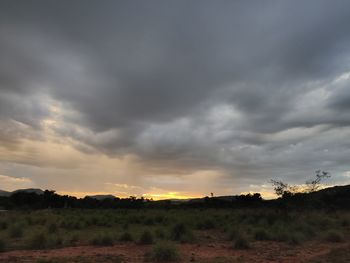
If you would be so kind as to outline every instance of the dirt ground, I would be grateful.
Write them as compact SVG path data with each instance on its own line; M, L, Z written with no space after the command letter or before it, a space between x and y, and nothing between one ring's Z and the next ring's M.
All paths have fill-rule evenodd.
M254 242L250 249L242 250L234 249L230 243L215 243L202 245L194 244L181 244L179 247L181 258L180 262L222 263L235 262L282 262L286 263L305 262L350 262L350 243L318 243L312 242L304 244L301 246L293 246L278 242L265 242ZM15 262L59 262L91 262L116 263L120 262L133 263L138 263L147 261L147 253L151 250L151 246L144 246L131 243L127 244L122 244L106 247L82 246L45 250L23 250L0 253L0 262L4 262L8 263Z

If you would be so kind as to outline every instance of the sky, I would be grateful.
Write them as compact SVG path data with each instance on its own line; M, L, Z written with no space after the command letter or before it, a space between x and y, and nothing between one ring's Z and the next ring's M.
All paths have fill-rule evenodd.
M155 199L196 197L210 195L228 195L260 191L266 199L273 196L269 179L279 179L291 184L301 184L313 177L317 169L329 171L332 176L327 182L328 186L350 184L350 2L338 0L297 1L159 0L138 1L134 0L71 0L1 0L0 7L0 189L7 190L32 187L55 190L59 193L80 196L92 194L113 194L123 197L132 195L150 197Z

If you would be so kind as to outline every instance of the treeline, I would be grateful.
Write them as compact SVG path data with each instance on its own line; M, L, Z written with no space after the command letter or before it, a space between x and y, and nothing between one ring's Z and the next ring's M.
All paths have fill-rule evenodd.
M270 207L278 209L350 209L350 185L346 186L339 186L325 189L310 193L285 194L280 198L272 200L264 200L259 193L235 196L223 197L207 197L178 202L169 200L155 201L143 198L130 197L128 198L108 198L100 200L92 197L78 198L66 195L60 195L52 191L46 190L42 194L23 192L18 192L6 197L0 197L0 209L4 209L8 210L15 209L45 209L49 208L56 209L69 208L92 209L107 209L128 208L132 209L149 208L221 208Z
M149 202L149 200L142 198L138 199L134 197L126 198L119 198L107 199L99 200L91 197L79 198L72 196L64 195L60 195L53 191L45 190L42 195L34 192L17 192L9 196L4 197L0 197L0 206L4 209L44 209L51 208L55 209L66 208L81 208L85 209L108 208L141 208L147 202Z

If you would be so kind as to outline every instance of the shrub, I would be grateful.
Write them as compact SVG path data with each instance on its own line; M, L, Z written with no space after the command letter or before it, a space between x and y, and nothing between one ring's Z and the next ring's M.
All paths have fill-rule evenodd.
M14 238L19 238L23 236L23 230L21 226L17 225L14 225L10 227L9 232L9 237Z
M62 238L59 236L55 236L57 235L53 236L52 235L48 238L47 243L47 247L52 248L53 248L57 247L62 246L63 242Z
M48 225L47 229L48 233L51 233L49 234L53 233L57 233L58 229L58 228L57 224L53 223L52 223Z
M5 249L5 243L1 238L0 240L0 252L3 252Z
M289 238L288 243L292 245L299 245L303 243L301 242L303 242L305 238L303 234L299 233L293 233L289 235Z
M0 221L0 230L4 230L8 228L8 223L5 221Z
M120 236L119 241L125 242L132 241L133 241L133 237L129 232L125 232Z
M165 234L163 230L161 229L156 229L155 232L156 237L161 238L161 239L165 238L166 235Z
M197 224L197 228L203 230L214 229L216 227L214 222L212 220L208 219L204 220L204 221Z
M330 231L326 234L325 239L326 241L331 242L344 242L345 240L345 239L342 233L341 233L337 231L331 230L333 231Z
M47 247L47 240L46 235L42 232L38 233L33 234L29 240L29 248L36 249L42 249Z
M152 253L152 259L157 262L161 262L176 261L180 258L179 253L177 248L174 244L168 243L162 243L154 246Z
M186 234L187 230L187 229L184 223L179 223L175 225L174 225L171 231L171 237L172 239L177 241L181 240L182 237Z
M254 236L255 240L263 241L266 240L270 240L271 238L268 232L264 229L259 229L255 231Z
M230 241L234 240L239 236L239 232L236 228L232 228L229 232L229 234L228 238Z
M172 229L171 230L171 239L175 241L186 242L193 242L195 238L192 232L186 227L184 223L179 223L175 225L174 225Z
M239 249L248 249L250 248L250 244L247 238L243 235L239 235L236 240L234 244L234 248Z
M143 232L140 238L139 243L142 244L147 245L145 244L150 244L154 243L154 241L152 233L149 231L147 230Z
M110 235L106 234L102 234L95 237L91 240L91 244L93 245L100 246L112 246L113 244L113 239Z

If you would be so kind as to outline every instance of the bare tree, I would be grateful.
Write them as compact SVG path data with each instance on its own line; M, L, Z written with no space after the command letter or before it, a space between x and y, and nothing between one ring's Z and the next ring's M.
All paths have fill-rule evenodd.
M283 182L279 180L277 180L271 179L270 181L274 188L274 190L277 196L283 196L283 194L287 191L288 187L288 184Z
M293 195L299 192L301 192L300 188L296 185L290 185L280 180L275 180L271 179L270 181L274 188L274 190L277 196L283 197L285 195ZM325 171L317 170L316 172L315 170L316 176L316 178L306 181L306 188L305 192L309 193L317 191L320 187L321 185L321 181L324 179L331 177L330 173Z
M313 180L306 181L306 192L308 192L308 193L317 191L320 187L321 185L321 181L324 179L331 177L330 173L325 171L318 170L314 172L316 173L316 178L312 179Z

